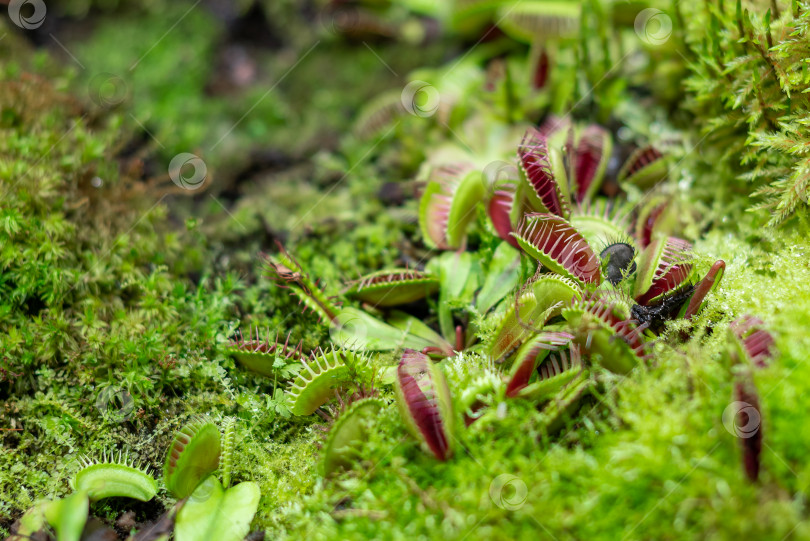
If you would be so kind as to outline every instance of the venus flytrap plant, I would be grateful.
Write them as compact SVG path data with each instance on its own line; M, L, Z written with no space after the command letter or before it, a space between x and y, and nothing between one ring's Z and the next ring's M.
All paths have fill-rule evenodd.
M180 501L167 513L174 520L174 539L181 541L206 541L211 539L238 541L245 537L257 508L260 494L258 485L246 481L230 489L230 469L233 462L235 432L233 419L225 420L225 446L221 445L220 429L212 422L197 418L181 426L169 447L163 471L163 478L166 489ZM105 454L101 460L83 459L81 468L72 479L73 494L59 500L40 502L26 514L16 535L11 537L16 541L29 538L47 527L54 529L58 541L80 541L88 518L90 502L113 497L150 501L158 491L158 483L146 469L140 467L124 452ZM213 475L221 467L225 486Z
M686 399L697 406L706 405L705 393L691 393L688 398L680 396L681 353L696 377L709 376L705 381L712 388L719 379L713 371L717 341L698 331L688 350L673 353L679 340L687 338L690 325L679 324L680 333L667 332L666 323L676 318L692 319L692 325L707 325L715 338L724 331L714 309L698 317L726 268L721 260L714 264L703 277L705 260L675 246L682 242L679 222L691 209L666 200L670 195L663 190L641 194L668 174L672 160L660 150L643 145L620 170L616 158L626 153L611 151L618 141L659 139L657 131L670 129L663 115L658 116L655 88L648 96L643 69L659 75L674 56L678 65L684 65L675 52L683 43L678 29L662 53L646 55L633 51L630 63L615 62L638 41L629 28L611 28L612 20L629 27L645 2L458 1L449 7L419 6L443 16L458 14L458 25L452 26L474 43L494 22L507 33L475 48L488 51L471 62L464 61L446 86L434 83L442 97L433 117L433 108L406 110L399 88L371 106L372 113L357 122L359 138L397 136L397 146L386 148L388 140L368 151L374 153L368 167L358 159L368 148L351 149L345 167L331 151L319 152L319 158L328 154L329 172L357 165L363 169L358 179L348 178L351 196L361 202L348 227L365 228L370 220L374 227L386 227L393 235L377 233L365 247L360 236L347 235L345 239L329 234L332 222L342 232L345 213L322 228L320 216L312 232L296 238L310 246L301 246L302 262L313 256L314 265L301 265L286 253L272 256L270 275L319 316L321 328L288 334L272 325L267 336L255 336L253 331L237 338L229 351L239 366L270 378L269 395L246 399L259 413L289 412L290 407L305 417L261 422L283 458L268 458L266 453L252 453L251 466L289 471L263 478L265 484L287 487L301 497L278 498L289 502L276 510L264 505L257 525L273 529L308 529L321 536L340 537L351 533L388 538L406 525L416 535L436 534L435 523L442 523L439 535L453 536L481 504L465 489L451 502L454 481L471 488L468 481L478 474L468 457L457 457L456 464L429 463L432 457L448 458L447 445L442 445L436 433L444 435L452 450L453 435L465 442L475 436L482 446L470 452L484 464L511 467L519 445L530 455L534 446L554 445L553 472L537 471L526 480L534 497L522 511L495 525L504 537L519 535L539 501L549 503L550 517L565 517L548 525L550 531L585 538L594 531L613 532L610 505L595 497L593 510L570 504L570 498L548 499L536 490L538 483L546 483L552 492L572 471L582 473L584 482L571 485L600 497L599 487L615 488L615 479L646 478L677 481L694 466L679 457L702 456L707 431L676 439L682 453L657 453L658 447L647 447L644 461L610 461L609 464L593 464L611 455L611 445L626 443L639 433L654 440L657 427L650 415L618 428L637 398L646 407L663 405L661 397L673 397L672 423L659 433L667 438L689 426L706 427L697 416L698 408L678 408ZM124 374L98 355L141 365L150 373L163 348L160 336L189 350L188 362L192 362L192 349L204 362L190 365L170 345L160 382L177 391L175 399L198 400L221 382L230 391L221 367L211 383L193 378L214 366L203 345L209 341L206 322L222 321L234 315L228 295L209 303L200 284L196 300L201 325L164 326L164 320L154 314L195 314L194 306L176 302L162 307L171 296L141 282L142 257L113 253L108 264L67 267L68 275L79 277L91 266L104 271L68 285L76 287L65 300L64 316L53 303L67 288L43 279L51 274L52 265L30 266L18 257L22 250L8 250L2 281L12 298L12 319L3 320L10 360L0 375L14 395L14 387L28 391L35 382L57 385L95 378L100 368L109 368L110 381L150 382L127 366ZM739 144L727 145L733 160L742 146L757 149L751 177L760 187L777 180L769 201L785 203L773 208L780 216L802 207L806 183L801 153L806 80L806 6L791 13L785 2L778 3L782 13L762 20L768 0L740 2L751 12L734 14L734 0L705 2L705 10L680 17L696 29L690 29L686 52L689 69L702 76L693 78L688 91L699 96L694 109L719 112L710 123L698 119L712 133L699 154L701 164L715 159L719 150L726 153L725 142L731 139ZM300 472L313 472L307 467L311 442L294 432L306 431L315 414L345 406L331 426L320 457L322 475L329 478L367 465L381 441L393 441L399 427L381 426L389 423L398 424L389 403L395 391L385 385L401 379L397 362L405 348L418 355L423 369L412 375L424 397L413 401L439 415L415 415L404 397L400 423L416 425L417 439L431 452L418 458L419 465L401 466L402 456L393 456L396 472L417 479L409 488L394 485L401 480L376 467L374 476L362 477L350 471L351 483L316 480L314 484ZM244 533L256 493L250 485L240 484L231 491L231 463L243 458L236 424L223 425L218 471L191 476L192 493L171 509L172 520L178 515L176 538L226 539ZM110 519L119 502L95 504L93 499L118 495L141 499L149 497L157 483L132 464L105 464L107 458L76 475L76 495L38 510L41 525L29 530L30 534L48 525L45 510L60 538L77 537L76 525L102 506ZM403 172L414 171L423 154L429 157L424 171L431 171L434 180L445 165L463 163L460 180L426 190L423 235L403 239L403 233L411 231L412 204L396 208L396 219L370 215L381 210L374 199L378 172L391 186ZM89 179L113 186L115 179L102 174L113 162L99 168L99 178L94 177L96 164L77 161L77 155L97 155L98 151L82 152L69 138L52 150L49 144L60 137L32 129L23 118L38 108L27 106L19 116L14 104L3 113L9 160L18 149L31 146L15 137L14 125L21 121L21 133L49 143L44 148L31 147L35 159L53 151L60 174L47 176L57 178L72 190L71 175L76 161L83 166L78 170L78 190L93 205L115 199L87 193ZM14 236L31 237L47 248L75 245L59 231L86 223L54 218L62 216L62 210L35 196L32 205L13 205L4 221L10 248L20 247ZM765 353L772 354L758 324L729 338L729 355L738 358L735 397L759 408L759 395L743 373L748 360L757 365ZM707 200L728 183L729 170L693 170L688 159L670 185L691 197L699 191L710 191ZM560 104L577 101L601 82L598 97L576 105L564 118L598 116L610 120L609 128L570 120L539 127L528 134L518 154L516 151L525 128L503 122L536 123L547 110L568 111ZM41 441L61 432L60 444L84 445L76 433L86 424L81 415L85 406L58 422L59 413L41 420ZM144 306L130 320L144 323L143 341L132 342L127 331L116 348L116 336L105 336L105 327L118 332L115 318L107 314L105 306ZM336 288L326 288L316 279L326 255L335 253L330 273L356 267L371 271L338 294ZM649 490L635 499L652 537L666 529L672 498L667 502L650 501ZM450 432L443 421L440 392L433 399L424 388L446 376L453 406L470 427L456 426ZM145 399L152 405L120 429L130 431L154 421L155 411L176 411L177 404L146 392ZM368 359L369 371L380 375L379 396L345 399L366 382L370 376L365 370L353 370L352 356ZM690 531L727 531L719 527L715 516L727 517L727 513L703 513L698 506L685 526ZM395 495L406 501L401 513L379 521L368 497L372 492L381 503ZM182 272L164 273L170 289L183 290L176 280L195 275L196 261L205 250L194 253L188 263L165 263ZM776 512L766 514L765 532L773 524L793 525L789 499L767 502ZM750 477L757 477L762 439L743 440L745 470ZM613 399L592 390L617 380L609 372L636 371ZM710 473L721 487L728 487L743 499L757 498L757 490L741 492L725 470L714 468ZM41 404L21 391L19 404L12 403L10 430L20 430L27 402ZM323 521L306 519L325 510L345 487L353 494L337 503L342 511ZM304 337L308 350L314 347L312 336L329 336L320 346L331 355L321 363L297 341ZM241 308L256 304L264 312L279 304L277 296L254 303L255 291L246 292ZM734 251L754 265L777 261L768 254L751 257L749 243ZM581 52L559 47L568 38L574 38L578 27L585 26ZM753 216L729 215L730 226L753 232ZM25 213L40 216L52 240L37 234L37 229L28 226ZM31 448L16 433L3 434L15 454ZM605 401L584 418L574 414L583 400ZM248 387L256 378L234 380L241 405L243 397L253 395ZM217 262L243 244L212 245ZM28 474L19 493L40 490L43 482ZM450 70L425 70L417 76L428 81L445 76L450 79ZM420 240L446 251L422 265L426 251ZM126 293L92 300L84 291L114 292L121 283ZM724 522L740 529L755 523L743 514ZM86 214L80 201L65 198L65 208L70 213ZM365 17L353 37L377 35ZM81 307L86 311L80 323L69 298L90 301ZM576 424L570 434L555 438L552 433L567 421ZM472 188L462 189L478 171L484 181L484 193L472 182ZM380 51L399 72L398 50ZM281 217L267 228L270 234L284 236L278 225L291 222ZM333 181L316 168L311 187ZM585 515L592 510L604 514L606 520L594 525ZM733 293L723 305L737 311L743 303ZM15 490L14 470L7 474L5 496ZM178 381L170 365L179 361L182 371L190 375ZM620 185L637 206L631 212L621 193L615 194ZM522 59L527 48L509 43L508 36L531 47L530 60ZM668 15L675 20L686 3L673 3ZM126 277L116 273L113 263L123 257ZM335 127L329 120L318 134L329 137ZM648 124L650 133L642 133L627 120ZM48 181L30 194L51 194ZM712 221L723 215L694 207ZM193 441L184 441L181 453L193 453ZM789 490L796 484L785 479L772 479ZM493 531L493 521L484 520L480 532ZM509 157L493 142L509 142ZM672 460L655 472L656 458ZM145 243L123 243L128 253ZM44 250L48 260L59 259L55 250ZM616 428L616 434L597 436L606 427ZM673 122L694 120L680 114L672 115ZM669 344L651 347L659 334ZM262 210L262 215L277 218L273 207ZM278 323L288 314L265 314ZM791 101L772 99L789 90ZM485 75L481 58L492 57ZM655 351L655 363L645 363L645 356ZM392 226L400 218L405 224L401 232ZM623 123L614 144L610 133ZM801 315L790 312L791 319L801 324ZM496 175L486 165L498 161ZM424 426L435 428L430 439L425 433ZM632 76L616 75L631 66ZM69 339L80 346L59 347ZM308 326L307 319L296 318L298 326ZM664 82L679 97L678 86ZM463 117L474 108L478 118ZM22 173L21 164L6 167ZM397 171L385 171L389 164L396 164ZM526 235L523 247L515 235ZM88 246L104 245L98 242L79 242ZM796 458L786 455L790 469ZM723 245L709 237L716 250ZM215 311L205 307L217 304L223 307ZM383 240L397 238L380 249ZM58 333L58 327L78 330ZM0 503L0 511L7 511L7 502ZM302 63L301 70L319 62ZM595 28L588 19L601 19ZM345 199L336 201L345 212ZM741 21L739 32L735 33L735 21ZM373 65L377 61L361 49ZM369 262L387 261L390 267ZM624 108L612 107L623 99ZM58 389L48 396L61 397ZM633 472L622 463L632 462ZM287 441L278 441L279 430ZM324 353L315 347L315 357ZM399 10L396 0L390 9Z
M233 421L226 421L226 441L223 449L219 428L213 422L196 419L182 427L176 434L167 454L164 470L164 482L168 490L179 499L175 520L174 538L178 541L200 541L219 538L224 541L239 541L248 533L251 521L258 507L260 492L258 485L253 482L244 482L230 488L230 466L233 460ZM226 481L225 487L213 474L223 465L223 476Z

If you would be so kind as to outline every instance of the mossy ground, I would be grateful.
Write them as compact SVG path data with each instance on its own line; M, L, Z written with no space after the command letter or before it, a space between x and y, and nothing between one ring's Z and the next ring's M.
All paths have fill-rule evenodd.
M328 341L328 333L285 292L264 278L258 253L282 239L313 275L323 278L330 293L358 274L417 259L426 252L420 244L413 197L391 204L380 199L383 186L413 177L429 145L457 138L443 129L426 131L421 119L406 119L381 141L363 142L350 135L353 120L364 101L401 82L374 57L381 54L400 75L422 65L440 66L459 45L439 42L416 59L408 45L347 43L317 49L271 93L266 92L310 46L290 1L264 8L273 23L289 16L291 26L275 25L279 44L255 52L258 78L241 89L212 90L220 44L228 41L228 27L204 10L194 10L125 78L128 96L120 103L98 103L92 96L95 73L122 73L189 8L134 9L124 18L101 14L91 38L66 42L84 67L56 65L55 56L70 64L60 49L34 51L16 31L0 43L0 197L0 429L0 497L0 534L38 498L63 496L80 457L127 446L145 464L159 470L174 429L192 414L238 417L234 480L256 480L263 494L253 529L266 531L269 538L376 539L669 539L810 538L806 493L810 472L805 456L810 442L805 406L810 389L810 292L810 228L801 213L780 230L764 229L768 214L742 212L749 205L727 163L713 160L724 149L710 146L682 159L681 198L699 212L689 229L704 264L722 257L728 264L723 283L683 344L679 337L686 324L674 324L656 346L653 364L615 378L556 434L545 433L540 412L519 400L488 414L458 435L455 458L444 464L436 461L407 436L395 407L386 408L362 450L366 458L355 471L327 481L319 475L317 420L292 417L271 381L248 373L222 353L235 328L253 325L289 332L310 350ZM764 441L762 474L758 484L745 478L737 439L724 428L721 415L732 399L733 378L724 353L727 322L747 312L763 317L776 337L777 359L755 376L762 404ZM163 172L174 153L200 150L213 173L212 187L202 195L178 195ZM594 116L617 100L613 116L641 131L674 130L668 122L652 122L673 98L657 95L656 107L641 114L603 88ZM452 392L483 360L467 355L446 366ZM95 504L92 512L112 522L131 505L117 501ZM172 501L163 491L157 504L136 507L140 519L150 519ZM500 494L491 494L493 480L504 473L517 479ZM118 410L121 390L133 400L123 419L108 414ZM244 122L236 122L254 104L258 105ZM217 142L234 123L238 124L219 146Z

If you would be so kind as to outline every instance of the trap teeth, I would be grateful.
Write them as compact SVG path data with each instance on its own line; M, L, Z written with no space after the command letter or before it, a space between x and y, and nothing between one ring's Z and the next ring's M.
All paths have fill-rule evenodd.
M750 361L753 365L761 368L766 367L775 354L774 347L775 342L773 336L765 328L765 324L760 318L747 314L731 323L728 328L731 341L737 346L737 353Z
M353 372L364 369L369 361L366 356L344 349L333 349L328 351L319 351L308 360L302 361L303 368L287 389L287 393L290 403L292 413L296 415L310 415L335 396L335 391L351 383Z
M525 215L514 235L522 250L551 271L574 279L582 284L599 284L601 280L599 260L586 240L567 220L552 214L538 213Z
M346 293L349 296L374 305L385 307L401 305L416 301L436 292L439 286L439 281L436 277L421 271L409 269L394 269L376 272L362 277L353 284Z
M526 192L529 207L535 210L546 212L565 218L570 215L570 209L566 195L562 189L567 183L564 169L561 163L562 159L549 147L546 139L536 128L531 128L525 134L518 149L518 157L525 185L529 188Z

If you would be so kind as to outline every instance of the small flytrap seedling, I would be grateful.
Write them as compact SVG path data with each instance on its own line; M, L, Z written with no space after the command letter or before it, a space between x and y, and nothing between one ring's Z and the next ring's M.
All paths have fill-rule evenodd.
M199 417L182 426L175 436L168 450L163 473L163 482L168 492L179 501L168 511L169 523L173 522L173 538L178 541L201 541L214 539L226 541L239 541L247 535L251 521L257 509L260 495L258 485L252 482L244 482L229 488L234 448L234 421L226 418L224 446L218 425ZM58 541L78 541L97 538L98 529L88 527L90 503L113 497L149 501L158 493L158 484L147 469L138 466L127 454L120 452L116 455L106 453L101 460L82 459L82 467L74 476L71 483L74 493L62 499L40 502L24 515L16 532L10 539L17 541L51 535ZM213 475L217 470L222 473L223 483ZM155 539L169 539L169 534L163 534Z

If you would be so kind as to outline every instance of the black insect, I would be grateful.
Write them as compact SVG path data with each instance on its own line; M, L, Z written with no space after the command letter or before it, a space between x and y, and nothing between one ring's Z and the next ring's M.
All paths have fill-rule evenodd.
M635 272L636 268L635 257L635 249L629 244L621 242L617 242L607 246L600 254L604 267L604 272L608 281L615 286L627 276Z
M650 329L657 333L662 331L666 322L676 318L684 304L690 299L695 290L695 285L688 285L665 297L656 304L647 306L636 304L631 309L632 317L638 321L639 325L648 324Z

